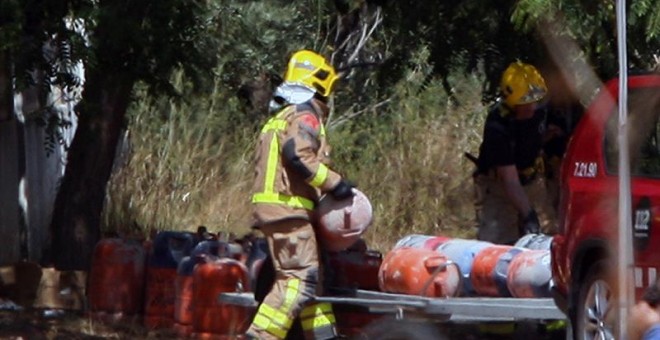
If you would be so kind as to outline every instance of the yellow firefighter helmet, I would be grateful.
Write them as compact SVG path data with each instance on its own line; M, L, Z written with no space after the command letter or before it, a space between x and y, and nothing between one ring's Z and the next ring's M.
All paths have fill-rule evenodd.
M327 97L332 93L334 84L338 77L336 72L332 65L329 64L324 57L310 50L301 50L294 53L290 59L287 68L284 78L285 82L295 83L303 85L310 88L323 97Z
M538 70L533 66L519 61L510 64L504 72L502 76L500 87L505 101L508 106L512 108L517 105L527 104L539 101L544 98L547 92L547 87L543 78Z

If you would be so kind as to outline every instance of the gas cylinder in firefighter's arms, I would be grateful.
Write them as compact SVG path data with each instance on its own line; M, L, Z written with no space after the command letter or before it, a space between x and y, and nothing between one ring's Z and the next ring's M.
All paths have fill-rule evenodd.
M320 240L326 250L331 251L341 251L346 249L356 242L371 224L373 216L372 206L369 200L362 192L353 187L354 196L343 200L336 200L330 195L324 195L320 201L317 210L317 233Z

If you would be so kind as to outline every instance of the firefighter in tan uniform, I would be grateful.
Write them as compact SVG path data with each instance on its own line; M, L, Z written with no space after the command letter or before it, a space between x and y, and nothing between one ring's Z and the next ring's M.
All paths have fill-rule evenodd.
M312 303L313 297L321 294L321 271L318 245L312 222L316 205L322 193L329 193L337 199L344 199L353 196L352 186L325 164L328 150L323 122L328 112L326 102L338 77L334 69L323 57L312 51L304 50L294 53L289 61L283 83L277 90L287 94L278 98L279 107L262 129L256 156L256 177L252 199L254 210L254 226L260 229L266 237L276 273L275 283L259 308L246 334L249 338L270 339L281 339L285 338L295 318L299 316L306 339L330 339L336 337L335 320L330 303Z
M547 88L544 79L535 67L518 61L510 64L503 74L501 81L501 90L504 97L492 106L486 119L482 141L477 162L477 170L474 177L476 196L475 204L478 224L478 239L499 244L514 244L522 235L530 233L552 233L555 222L554 210L546 196L546 188L544 182L544 167L542 155L542 149L547 133L546 111L539 109L539 102L546 96Z

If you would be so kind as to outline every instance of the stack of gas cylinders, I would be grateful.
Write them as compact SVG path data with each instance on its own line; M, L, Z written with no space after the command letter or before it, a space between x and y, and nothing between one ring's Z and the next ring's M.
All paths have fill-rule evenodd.
M513 245L501 245L475 240L413 234L400 239L385 257L378 273L379 289L386 292L434 297L476 296L530 298L550 297L551 279L550 252L551 236L540 234L530 234L521 238Z
M180 338L215 339L236 338L246 331L256 311L256 305L247 306L223 303L218 297L225 292L243 293L254 292L258 287L257 281L265 281L262 269L265 264L271 264L265 239L247 236L239 240L212 234L201 228L197 232L177 231L155 231L147 242L117 238L104 238L96 245L89 277L87 294L90 316L94 319L107 322L126 321L141 323L148 329L172 331ZM362 239L348 249L324 254L329 268L325 276L328 286L343 289L360 289L379 290L378 271L382 262L382 254L368 249ZM335 305L334 309L340 334L359 335L362 327L380 316L371 314L363 307L347 305Z
M96 245L89 277L88 290L89 312L92 317L104 321L117 321L121 320L140 321L149 329L173 329L182 337L194 336L198 338L231 337L243 334L247 328L255 311L254 306L238 306L224 304L217 299L222 292L248 292L250 288L249 272L244 260L242 248L235 243L219 239L214 235L210 234L202 227L196 232L163 231L155 233L149 241L141 242L117 238L104 238Z

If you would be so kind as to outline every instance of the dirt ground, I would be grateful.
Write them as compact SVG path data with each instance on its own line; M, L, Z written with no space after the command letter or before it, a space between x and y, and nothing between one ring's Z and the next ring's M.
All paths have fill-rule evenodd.
M23 310L21 311L0 311L0 339L23 339L27 340L56 339L162 339L177 339L173 331L150 331L137 323L127 322L119 322L110 324L98 322L78 312L65 312L53 310Z
M171 330L151 331L140 325L138 321L132 322L100 323L78 312L55 312L51 310L30 310L16 311L2 310L0 314L0 339L27 339L31 340L50 339L173 339L180 338ZM419 340L432 339L491 340L512 339L529 340L533 339L544 340L561 340L565 339L564 331L546 332L534 322L518 323L512 333L496 335L483 333L480 329L485 324L463 323L444 323L434 324L384 319L365 327L363 336L356 336L352 339L404 339Z

